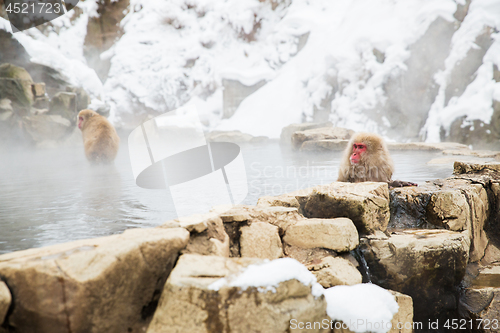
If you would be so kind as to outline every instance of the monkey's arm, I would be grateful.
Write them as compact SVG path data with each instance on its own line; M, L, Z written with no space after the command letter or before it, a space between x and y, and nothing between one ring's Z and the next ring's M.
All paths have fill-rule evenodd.
M388 182L389 188L401 187L410 186L418 186L418 184L416 183L404 181L398 180L395 180Z

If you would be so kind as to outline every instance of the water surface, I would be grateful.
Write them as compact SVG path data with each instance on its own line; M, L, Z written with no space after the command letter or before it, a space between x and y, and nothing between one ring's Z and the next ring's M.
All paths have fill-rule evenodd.
M122 145L114 165L106 167L91 166L85 158L81 147L45 149L9 149L0 151L0 253L38 247L75 240L119 233L128 228L157 226L166 221L177 217L170 193L164 190L148 190L135 186L126 145ZM258 198L265 195L277 195L303 188L334 182L337 177L340 152L326 153L300 153L280 148L278 142L241 146L247 174L249 192L243 204L255 204ZM440 152L399 151L392 153L396 168L394 178L421 183L431 179L449 177L453 171L451 165L439 166L425 165L431 159L442 156Z

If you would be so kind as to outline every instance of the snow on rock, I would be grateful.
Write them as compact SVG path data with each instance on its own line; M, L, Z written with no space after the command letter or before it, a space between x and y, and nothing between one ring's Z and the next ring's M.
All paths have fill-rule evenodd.
M493 43L484 56L482 65L477 70L476 77L461 96L451 98L445 106L445 93L450 80L451 74L457 63L464 59L468 51L472 48L479 48L475 43L476 37L482 33L486 27L500 29L500 1L490 0L478 0L471 3L468 13L460 27L452 38L452 47L449 55L445 62L445 69L435 74L436 81L440 86L439 92L434 103L431 107L427 121L421 133L425 134L427 142L440 142L440 132L442 127L448 132L453 121L459 117L466 116L466 121L481 120L485 123L489 123L493 114L492 99L500 100L500 83L493 80L493 65L495 64L500 67L500 34L496 33L492 34Z
M388 291L374 284L360 284L352 286L337 286L326 289L324 293L327 303L327 313L332 320L339 320L348 325L350 330L356 332L368 332L384 333L389 331L392 327L391 321L393 317L398 311L398 305L393 295Z
M217 290L224 286L235 287L239 287L244 290L250 287L257 287L261 291L275 291L275 288L282 282L295 279L307 286L312 286L312 292L313 296L318 297L323 294L323 287L316 282L316 277L303 265L296 260L291 258L283 258L270 261L268 260L262 264L256 264L247 266L245 270L238 275L218 280L210 285L208 289Z
M103 86L94 70L87 66L83 53L83 47L87 29L88 18L90 14L95 15L95 1L88 1L84 2L80 1L77 6L84 12L72 22L71 20L76 11L73 10L62 16L52 20L43 33L35 27L12 35L16 38L26 50L31 57L31 62L45 65L53 68L59 71L67 77L69 83L75 86L84 88L92 98L101 98ZM0 29L11 32L11 28L7 21L0 18L3 23L0 22Z

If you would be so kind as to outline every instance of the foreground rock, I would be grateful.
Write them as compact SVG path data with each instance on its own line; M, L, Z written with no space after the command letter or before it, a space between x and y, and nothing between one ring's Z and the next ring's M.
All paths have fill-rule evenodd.
M155 314L148 329L147 333L222 332L290 332L290 320L295 319L300 322L329 320L326 314L326 303L323 296L316 297L312 295L310 286L294 279L281 282L273 291L265 288L229 286L230 282L238 278L238 273L249 265L263 263L260 259L246 258L228 258L192 255L182 255L166 283ZM329 330L315 329L306 332L329 332ZM227 283L219 283L221 278L226 278Z
M0 281L0 322L3 323L5 319L6 315L11 304L12 298L12 297L8 288L6 284L2 281Z
M411 296L415 306L415 315L416 321L421 321L427 318L449 318L456 309L456 290L464 276L469 254L470 240L466 232L454 232L446 230L405 230L393 233L390 237L381 234L368 236L362 240L361 248L371 271L373 282L385 288L395 290Z
M484 186L467 179L448 178L443 180L437 180L432 184L426 184L422 186L401 188L391 190L391 219L389 228L443 228L454 231L466 231L471 242L470 261L477 262L483 257L485 249L489 242L485 229L487 221L490 215L490 205L488 194L490 185ZM465 168L468 164L463 164Z
M316 276L317 280L324 288L328 288L339 285L353 285L362 283L362 278L361 274L349 260L339 257L325 257L317 264L310 265L308 268Z
M304 219L291 226L287 229L283 239L286 243L303 248L314 248L319 247L341 252L346 252L352 250L358 246L359 242L359 238L357 230L352 221L346 218L338 218L334 219Z
M14 305L6 324L13 330L21 332L73 333L102 332L127 332L141 325L147 317L151 315L160 292L177 258L179 251L186 246L190 234L184 229L157 229L130 229L119 235L79 241L42 248L16 252L0 256L0 273L12 293Z
M387 183L381 183L368 182L358 183L349 183L335 182L328 185L315 187L312 191L310 195L305 198L300 198L303 214L309 218L327 218L346 217L352 220L356 226L359 233L371 233L377 230L384 231L387 227L390 218L389 205L389 193Z

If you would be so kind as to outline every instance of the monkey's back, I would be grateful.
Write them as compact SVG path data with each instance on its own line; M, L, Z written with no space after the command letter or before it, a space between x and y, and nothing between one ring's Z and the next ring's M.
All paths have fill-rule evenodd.
M88 123L82 131L84 144L85 155L90 162L98 164L104 163L104 164L113 162L117 154L120 140L115 129L114 128L105 117L98 115L88 119Z

